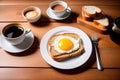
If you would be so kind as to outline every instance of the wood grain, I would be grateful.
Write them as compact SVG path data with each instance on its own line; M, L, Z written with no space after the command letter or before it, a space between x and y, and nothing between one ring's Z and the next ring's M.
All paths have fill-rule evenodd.
M13 80L34 80L32 79L37 80L42 79L42 80L46 79L49 80L53 79L52 80L60 79L65 80L75 80L75 79L77 80L82 79L87 80L91 79L94 80L98 79L96 80L108 80L106 79L113 80L118 80L120 79L119 74L120 74L120 70L118 69L108 69L104 70L104 72L99 71L96 69L90 69L85 71L83 70L78 70L80 69L76 70L66 71L51 69L47 68L42 69L44 68L0 68L0 79ZM10 76L9 74L10 72ZM23 74L24 72L24 76ZM6 76L7 74L7 78Z
M72 11L71 15L66 19L64 20L59 21L52 19L47 16L46 11L48 9L50 1L51 2L55 0L0 0L0 34L3 27L11 23L18 23L25 27L26 28L30 28L32 31L35 37L34 43L31 47L31 48L26 51L19 54L17 54L9 53L5 51L0 47L0 80L40 80L38 79L45 80L54 80L58 79L63 80L80 80L78 79L85 80L120 80L120 66L119 62L120 58L120 35L115 33L111 30L104 34L101 34L101 33L97 31L87 27L83 24L78 24L77 22L77 18L81 13L81 7L85 5L95 5L101 8L104 12L106 14L109 16L111 21L115 21L113 20L120 15L119 6L120 8L120 0L108 0L110 1L104 0L65 0L68 4ZM83 65L75 69L71 70L61 70L54 68L45 62L41 55L40 48L40 42L42 38L46 33L47 32L52 29L57 27L60 26L72 26L80 29L86 33L90 38L92 34L92 33L96 33L100 39L98 47L100 55L104 69L103 71L98 71L97 68L96 64L95 55L93 51L92 54L89 60ZM33 5L38 7L42 10L42 15L39 21L37 22L32 24L23 19L22 14L23 9L29 6L33 6Z

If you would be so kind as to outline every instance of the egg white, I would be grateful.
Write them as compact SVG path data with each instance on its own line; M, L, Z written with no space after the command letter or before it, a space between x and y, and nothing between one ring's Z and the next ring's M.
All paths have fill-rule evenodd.
M66 53L70 53L76 50L80 47L80 39L76 40L76 39L70 36L59 36L53 41L52 46L54 47L54 51L55 50L60 54ZM58 46L58 41L62 39L63 38L67 38L73 42L73 48L69 50L65 51L67 50L61 50Z

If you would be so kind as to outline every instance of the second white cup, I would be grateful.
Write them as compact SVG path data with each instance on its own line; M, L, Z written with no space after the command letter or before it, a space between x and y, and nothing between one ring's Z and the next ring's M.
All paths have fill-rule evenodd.
M53 13L57 16L60 17L64 15L67 11L68 6L66 2L62 1L54 1L50 3L49 7L52 12Z
M26 20L31 23L33 23L39 20L41 16L41 12L40 8L39 8L35 6L30 6L26 8L25 8L22 13L22 15L24 18Z

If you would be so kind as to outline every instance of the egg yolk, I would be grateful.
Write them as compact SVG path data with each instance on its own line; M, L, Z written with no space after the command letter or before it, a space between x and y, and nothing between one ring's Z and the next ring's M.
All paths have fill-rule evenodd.
M62 50L70 50L73 46L73 44L71 40L67 38L62 38L62 39L58 41L58 47Z

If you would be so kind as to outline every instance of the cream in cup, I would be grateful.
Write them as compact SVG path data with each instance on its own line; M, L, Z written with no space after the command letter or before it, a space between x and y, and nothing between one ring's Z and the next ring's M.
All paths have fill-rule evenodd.
M25 20L30 21L28 22L33 23L39 20L41 16L41 12L40 8L39 8L35 6L30 6L26 8L25 8L22 13L22 17L23 16Z
M20 24L9 24L5 26L2 30L2 35L1 33L2 38L3 38L13 45L17 45L21 43L21 41L22 43L25 38L25 36L28 32L28 30L27 30Z
M64 15L67 11L68 6L66 2L62 1L53 1L53 2L49 4L49 7L52 12L53 13L57 16L60 17Z

